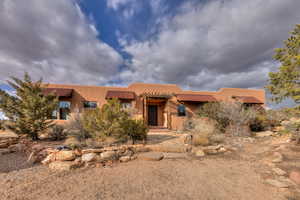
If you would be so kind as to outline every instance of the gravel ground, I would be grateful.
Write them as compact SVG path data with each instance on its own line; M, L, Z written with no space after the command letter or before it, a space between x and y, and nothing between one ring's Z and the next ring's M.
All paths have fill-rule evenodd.
M69 172L56 172L50 171L46 166L40 166L7 173L0 173L0 199L7 200L81 200L89 200L116 199L120 200L127 199L159 199L186 200L190 199L211 200L278 200L285 199L280 191L263 183L263 181L255 169L254 163L243 160L215 157L207 159L201 160L190 159L192 160L181 159L175 160L149 161L136 160L128 163L116 164L112 167L108 168L98 168L80 169Z

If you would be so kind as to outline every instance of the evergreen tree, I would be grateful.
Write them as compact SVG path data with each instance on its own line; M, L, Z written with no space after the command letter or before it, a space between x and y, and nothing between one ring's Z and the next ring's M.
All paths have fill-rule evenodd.
M271 93L273 96L272 100L278 103L284 99L289 98L293 99L295 103L300 103L300 24L298 24L292 32L290 38L284 42L284 47L275 50L276 52L274 58L281 63L281 65L278 72L271 72L269 75L269 83L266 87Z
M11 130L17 134L26 134L30 136L33 140L38 140L38 134L45 130L53 125L53 121L50 120L52 113L58 106L58 101L57 97L51 94L49 95L44 95L42 92L42 80L35 82L32 81L28 73L25 73L23 80L19 79L15 77L11 77L11 81L8 81L8 84L16 91L15 95L11 95L5 91L0 89L0 109L5 115L9 121L7 128Z

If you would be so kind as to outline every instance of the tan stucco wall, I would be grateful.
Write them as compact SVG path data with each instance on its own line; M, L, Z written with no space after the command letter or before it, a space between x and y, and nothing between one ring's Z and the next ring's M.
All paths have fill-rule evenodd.
M214 92L206 91L185 91L173 84L155 84L135 83L125 87L115 87L93 86L72 85L58 84L48 84L47 87L52 88L64 88L73 89L73 93L72 98L64 98L63 100L71 101L71 113L82 112L83 110L83 101L95 101L100 107L107 102L105 98L106 94L108 90L131 91L136 93L136 99L132 103L133 106L137 111L135 118L143 119L143 112L144 108L143 103L143 99L138 95L140 95L146 92L152 93L173 94L195 94L210 95L214 96L217 100L222 101L231 101L233 96L251 96L255 97L261 101L265 103L265 91L263 90L248 89L230 88L223 88L218 91ZM158 125L161 126L171 125L171 129L180 129L183 123L188 117L192 117L198 108L200 104L184 102L185 107L186 105L187 117L181 117L177 115L177 107L179 103L174 95L167 104L164 104L158 107ZM60 119L58 122L63 123ZM168 118L170 121L166 122Z

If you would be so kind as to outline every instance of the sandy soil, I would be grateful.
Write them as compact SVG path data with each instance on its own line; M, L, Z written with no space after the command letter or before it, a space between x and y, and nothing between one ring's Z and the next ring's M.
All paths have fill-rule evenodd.
M89 200L112 199L179 199L224 200L278 200L285 199L278 190L265 184L256 171L256 167L254 163L240 160L235 158L224 158L214 157L209 159L199 160L184 160L163 160L158 162L144 161L138 160L123 164L117 164L110 168L98 168L80 169L70 172L56 172L50 171L45 166L40 166L13 172L0 174L0 195L1 199L25 200L47 200L60 199Z

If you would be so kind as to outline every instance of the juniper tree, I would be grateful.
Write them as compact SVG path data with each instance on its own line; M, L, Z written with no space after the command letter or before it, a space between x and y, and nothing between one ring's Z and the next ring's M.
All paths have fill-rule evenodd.
M0 89L0 109L5 115L9 121L7 128L11 130L17 134L26 134L34 140L38 140L39 133L45 130L53 125L53 121L50 119L53 111L57 108L58 102L57 97L51 94L45 96L42 92L42 79L36 82L33 82L27 72L24 75L24 79L22 80L12 76L10 81L7 81L10 86L15 90L15 95L12 95L3 90Z
M272 100L278 103L284 99L289 98L293 99L295 103L300 103L300 24L298 24L292 32L290 38L284 42L284 48L279 48L275 50L276 52L274 56L275 60L279 61L281 65L278 72L273 72L269 73L269 85L266 86L273 96Z

